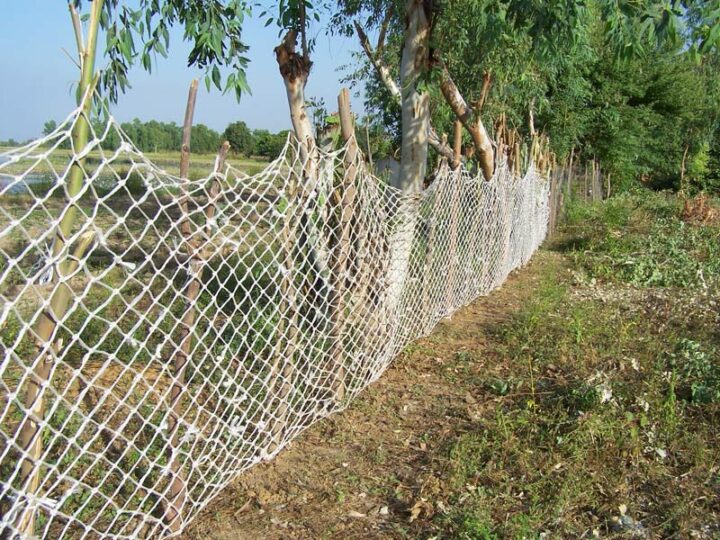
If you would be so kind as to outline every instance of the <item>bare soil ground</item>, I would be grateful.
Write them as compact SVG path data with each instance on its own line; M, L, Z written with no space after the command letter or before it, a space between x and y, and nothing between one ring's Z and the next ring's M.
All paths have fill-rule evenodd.
M443 510L448 448L459 435L474 429L474 421L497 408L502 398L472 383L477 374L492 371L498 354L487 347L488 335L494 327L512 315L534 290L539 276L563 257L555 252L541 251L527 267L516 271L501 288L458 311L451 319L441 322L431 335L411 345L393 364L380 380L367 389L347 409L313 426L272 462L255 467L224 492L193 524L184 536L188 540L231 540L249 538L277 539L354 538L415 538L429 535L433 526L430 518Z

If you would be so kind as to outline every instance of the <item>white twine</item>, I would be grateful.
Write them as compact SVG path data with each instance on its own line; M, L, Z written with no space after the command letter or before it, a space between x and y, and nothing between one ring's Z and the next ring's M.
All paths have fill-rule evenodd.
M210 202L207 187L215 175L191 182L169 175L141 154L114 121L78 155L92 157L84 164L84 187L74 201L77 219L67 250L73 254L83 231L94 231L94 241L76 262L78 269L65 281L73 296L66 309L51 314L55 323L49 380L40 382L39 404L44 413L40 444L19 448L20 419L32 414L23 401L40 365L35 356L36 325L59 285L48 259L56 230L43 223L56 222L66 206L64 199L35 194L28 205L30 174L69 139L78 111L50 135L0 157L0 177L10 184L0 192L0 284L2 347L0 410L0 498L8 508L0 522L1 534L17 535L20 516L32 512L36 538L55 538L61 530L73 538L134 538L143 529L162 537L173 534L169 524L157 517L167 511L171 478L183 483L182 525L188 523L239 473L274 456L305 428L345 405L380 375L407 344L429 332L438 321L501 284L512 270L526 263L545 237L549 213L549 184L534 167L519 178L501 161L492 181L444 167L424 194L404 195L372 175L360 156L351 164L347 147L334 152L317 151L312 168L322 177L311 183L296 144L290 138L278 159L252 177L227 166L219 195ZM37 490L22 480L21 465L26 459L36 463ZM124 180L131 172L141 177L144 192L132 193ZM50 165L47 177L54 186L63 182L67 173ZM356 191L351 208L340 208L347 184ZM180 442L172 446L169 419L176 417ZM182 194L188 194L189 216L178 207ZM110 178L110 188L102 191L93 181ZM193 232L188 240L180 230L183 219ZM120 146L107 149L110 134ZM170 403L174 385L181 394Z

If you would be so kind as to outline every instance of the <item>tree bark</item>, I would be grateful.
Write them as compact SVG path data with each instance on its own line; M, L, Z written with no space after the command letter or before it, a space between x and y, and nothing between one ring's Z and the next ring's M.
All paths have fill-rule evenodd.
M491 73L486 70L483 74L483 83L480 96L475 106L476 110L478 114L482 112L485 103L489 94L492 78ZM503 124L504 122L504 114L503 116Z
M36 496L40 485L40 459L43 448L41 429L46 407L45 399L46 385L50 379L56 351L53 347L53 338L58 322L64 319L72 299L72 291L66 281L77 271L95 236L89 231L80 236L72 255L68 252L78 207L72 199L79 194L85 177L84 159L75 157L84 150L89 138L89 120L94 88L97 78L94 70L98 35L104 0L96 0L92 5L89 23L87 45L83 45L80 34L76 33L78 52L81 59L81 76L78 88L78 103L82 110L73 127L71 136L75 153L72 157L67 191L70 199L56 229L52 250L52 260L57 262L57 270L53 276L56 283L47 309L43 310L34 330L36 344L33 373L28 381L24 399L25 417L19 428L18 444L26 454L22 461L18 480L21 489L32 496ZM21 536L34 536L35 510L27 501L26 506L20 510L15 526ZM70 11L73 25L77 24L78 16L71 4Z
M453 147L454 153L452 164L453 168L458 168L461 163L462 141L462 124L458 119L454 123L454 143Z
M297 36L294 30L289 30L275 51L277 63L285 85L294 134L298 142L300 158L302 162L301 179L292 166L287 191L288 207L284 213L281 233L284 274L280 284L281 301L279 308L281 320L277 323L276 340L272 355L274 360L269 372L268 379L273 418L270 429L269 453L274 453L282 444L290 405L287 400L291 391L296 369L294 359L297 347L297 321L301 308L298 304L298 293L295 281L296 272L294 251L299 243L309 251L309 261L318 276L322 276L327 268L327 262L309 237L320 239L313 222L303 213L298 214L296 208L302 208L308 195L314 188L318 179L316 142L310 120L306 110L304 91L312 64L305 49L301 55L295 51ZM300 229L306 233L306 239L298 240L298 221L303 224Z
M305 105L304 90L312 64L308 57L295 51L297 34L291 29L285 36L281 44L275 48L276 59L285 84L293 129L300 146L301 156L304 162L313 161L315 149L315 139L312 127Z

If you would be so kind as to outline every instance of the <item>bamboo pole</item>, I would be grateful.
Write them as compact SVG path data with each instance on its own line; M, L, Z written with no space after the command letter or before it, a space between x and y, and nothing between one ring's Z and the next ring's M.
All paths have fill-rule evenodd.
M64 320L72 295L72 291L66 281L77 269L92 241L93 236L88 233L81 236L71 258L67 253L68 245L76 219L77 209L76 199L82 188L84 177L84 158L77 158L88 144L89 132L89 117L93 96L93 90L97 80L94 71L99 25L104 0L92 2L87 41L84 45L77 23L79 19L73 5L69 7L78 45L78 53L81 59L81 75L78 90L78 102L81 112L77 118L71 134L75 154L72 158L67 189L68 202L56 231L52 249L52 260L57 262L57 284L50 299L49 307L42 312L34 330L35 346L32 377L27 383L28 387L24 397L25 417L19 428L18 443L24 454L18 479L20 491L26 493L28 498L36 497L39 486L40 460L43 448L40 433L46 406L45 399L45 387L49 380L55 354L51 345L58 322ZM20 512L15 525L20 534L29 537L34 535L35 508L28 500L24 509Z

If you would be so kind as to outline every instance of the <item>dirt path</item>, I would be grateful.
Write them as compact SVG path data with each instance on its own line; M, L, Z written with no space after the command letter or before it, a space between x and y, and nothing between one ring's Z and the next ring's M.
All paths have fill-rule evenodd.
M449 444L460 434L472 429L473 419L497 406L497 397L472 382L479 373L488 374L502 358L488 344L488 337L499 323L507 319L532 292L540 276L559 262L560 254L541 250L527 267L514 273L502 288L468 306L440 324L430 336L411 345L394 363L379 381L366 390L346 411L332 416L309 429L273 462L256 467L244 475L196 519L184 538L190 540L362 538L414 538L431 534L430 518L441 509L436 507L443 484Z

